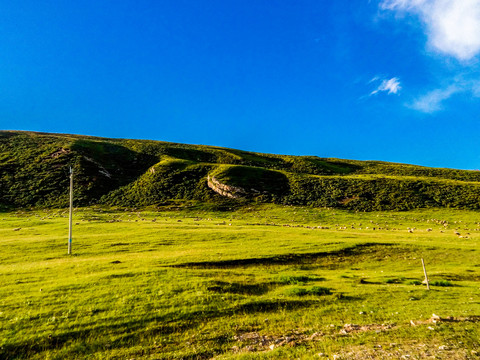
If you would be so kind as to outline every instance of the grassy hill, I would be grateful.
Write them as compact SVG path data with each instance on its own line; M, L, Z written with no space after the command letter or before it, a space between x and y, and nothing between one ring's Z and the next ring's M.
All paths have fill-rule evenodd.
M475 359L480 355L479 249L480 227L477 211L437 208L441 207L479 209L480 173L379 162L261 154L221 148L150 141L111 139L71 135L0 131L0 359L305 359ZM73 253L67 256L69 166L74 169L76 210L74 214ZM424 284L423 259L428 272L430 291Z
M340 208L363 211L384 210L403 210L426 207L446 207L470 209L480 209L480 172L426 167L373 161L344 160L311 156L295 156L263 154L209 146L180 144L155 141L101 138L85 136L12 131L0 131L0 207L6 209L32 206L63 207L68 204L68 174L70 165L75 172L75 204L80 205L101 204L125 206L138 206L159 205L171 200L193 200L230 206L251 202Z

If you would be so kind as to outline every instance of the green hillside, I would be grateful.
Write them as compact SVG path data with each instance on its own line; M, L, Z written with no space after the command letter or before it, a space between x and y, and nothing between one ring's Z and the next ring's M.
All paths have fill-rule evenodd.
M252 202L269 202L284 204L339 208L363 211L382 210L403 210L426 207L446 207L470 209L480 209L480 172L426 167L373 161L344 160L311 156L294 156L263 154L202 145L189 145L156 141L100 138L84 136L12 131L0 131L0 206L5 209L31 206L64 207L68 202L68 175L70 165L75 171L75 205L102 204L124 206L159 205L171 200L191 200L231 206Z

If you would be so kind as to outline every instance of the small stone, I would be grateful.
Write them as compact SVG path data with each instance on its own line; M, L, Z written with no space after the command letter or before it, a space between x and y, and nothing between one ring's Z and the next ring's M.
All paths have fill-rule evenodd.
M433 331L434 330L435 330L433 327L429 326L428 329Z
M276 345L272 344L269 346L270 350L272 350L276 347L274 346Z
M437 349L442 350L449 350L448 346L444 345L442 345Z

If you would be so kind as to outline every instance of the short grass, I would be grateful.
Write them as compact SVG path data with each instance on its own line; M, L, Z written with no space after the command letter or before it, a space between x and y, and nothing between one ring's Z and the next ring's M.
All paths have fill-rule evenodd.
M193 205L189 206L146 210L87 208L75 209L73 255L67 256L68 213L64 210L31 210L0 214L0 359L292 359L329 358L415 358L474 359L480 352L480 218L477 212L432 209L407 212L360 213L287 206L249 206L229 212L217 212ZM425 260L431 285L430 291L421 283L424 279L421 258ZM432 314L440 316L444 321L432 321Z

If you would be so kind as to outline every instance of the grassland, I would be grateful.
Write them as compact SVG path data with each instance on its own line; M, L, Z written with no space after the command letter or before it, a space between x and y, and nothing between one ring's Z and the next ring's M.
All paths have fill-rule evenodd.
M9 359L328 359L412 358L477 359L480 352L480 228L478 212L455 210L419 210L407 212L364 212L271 205L247 206L220 213L191 202L143 210L92 207L75 209L73 255L67 256L67 210L32 210L0 213L0 359ZM422 257L425 261L432 286L429 292L423 284Z

